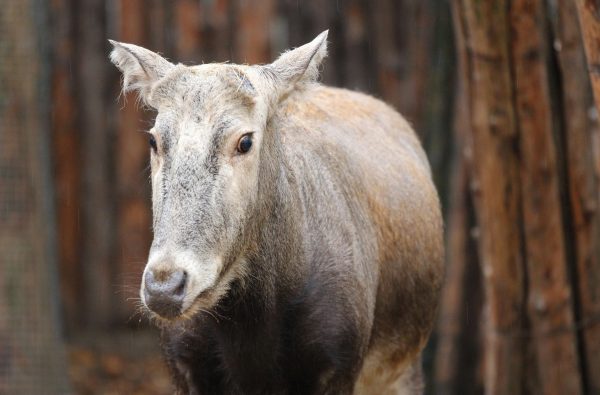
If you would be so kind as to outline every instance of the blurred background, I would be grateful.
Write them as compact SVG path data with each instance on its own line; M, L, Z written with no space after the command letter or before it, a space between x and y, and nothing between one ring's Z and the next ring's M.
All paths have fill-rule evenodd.
M120 75L108 60L109 38L145 46L176 62L191 64L205 62L267 63L287 48L302 44L329 28L330 51L322 72L323 83L367 92L392 104L413 124L428 153L446 217L447 275L437 325L424 356L429 394L600 394L600 145L593 85L600 97L600 14L597 0L129 0L1 0L0 15L0 394L167 394L173 392L158 349L158 335L137 309L138 288L152 236L147 140L141 131L151 127L154 114L136 106L135 96L120 97Z

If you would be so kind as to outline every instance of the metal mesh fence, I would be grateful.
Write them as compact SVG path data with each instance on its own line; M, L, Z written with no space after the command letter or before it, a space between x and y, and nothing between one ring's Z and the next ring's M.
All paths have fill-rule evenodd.
M3 3L0 15L0 117L0 394L59 394L68 392L65 365L64 350L58 328L56 283L53 274L56 262L53 247L54 227L50 208L52 199L49 163L48 92L48 64L43 43L47 15L44 2L36 0L24 1L10 0Z

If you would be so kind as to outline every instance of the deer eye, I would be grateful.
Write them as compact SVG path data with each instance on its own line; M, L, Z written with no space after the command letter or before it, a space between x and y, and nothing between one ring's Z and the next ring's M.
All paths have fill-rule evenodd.
M251 149L252 145L252 139L251 134L246 134L242 136L238 142L237 149L238 152L242 154L246 153Z
M150 135L149 140L149 144L152 149L156 154L157 151L157 145L155 137L152 135Z

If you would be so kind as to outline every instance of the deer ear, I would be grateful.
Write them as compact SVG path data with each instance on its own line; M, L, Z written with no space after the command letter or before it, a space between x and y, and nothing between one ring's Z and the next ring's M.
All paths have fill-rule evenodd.
M151 105L150 100L150 95L153 85L168 73L175 66L156 53L144 48L131 44L124 43L108 40L113 45L113 49L110 55L110 59L115 66L123 73L123 92L137 91L141 100L145 103Z
M283 53L276 61L269 65L263 66L269 73L273 75L277 90L281 96L299 86L316 81L319 75L319 67L324 58L327 56L327 43L328 29L320 34L309 43Z

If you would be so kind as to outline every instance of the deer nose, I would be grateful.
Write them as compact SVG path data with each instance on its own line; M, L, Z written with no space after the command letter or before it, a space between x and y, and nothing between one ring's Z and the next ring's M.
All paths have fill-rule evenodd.
M148 270L145 275L144 295L146 304L149 309L161 316L165 318L173 318L180 315L184 297L187 279L187 274L184 270L166 271L155 272L152 270Z

